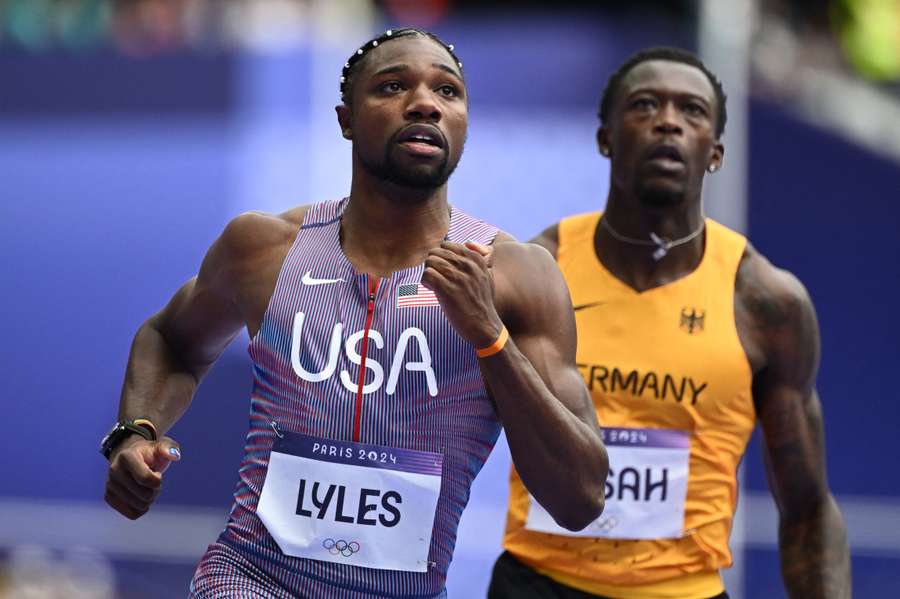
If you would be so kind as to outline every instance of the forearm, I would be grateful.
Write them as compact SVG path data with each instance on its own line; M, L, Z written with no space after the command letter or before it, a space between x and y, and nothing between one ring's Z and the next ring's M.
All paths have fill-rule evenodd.
M157 327L156 322L152 319L142 325L135 336L131 349L119 406L119 419L148 418L155 424L161 435L175 423L189 406L198 385L198 374L186 367Z
M494 398L516 468L529 491L563 527L580 529L599 516L603 508L603 491L608 467L607 456L592 407L577 373L573 373L577 384L564 386L572 393L584 392L582 397L558 398L551 391L531 363L510 340L502 352L481 360L482 371ZM580 417L567 408L560 399L572 406L584 401L587 408ZM559 493L559 488L565 488L567 493Z
M834 499L830 494L817 508L799 517L782 517L779 529L779 539L782 574L789 596L794 599L849 599L851 595L851 580L849 551L845 523Z

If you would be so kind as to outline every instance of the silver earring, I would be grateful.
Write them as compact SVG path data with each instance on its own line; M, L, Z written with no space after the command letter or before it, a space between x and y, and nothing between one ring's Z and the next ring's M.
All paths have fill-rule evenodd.
M711 174L716 172L717 170L717 166L713 164L711 164L708 168L708 172L711 173Z

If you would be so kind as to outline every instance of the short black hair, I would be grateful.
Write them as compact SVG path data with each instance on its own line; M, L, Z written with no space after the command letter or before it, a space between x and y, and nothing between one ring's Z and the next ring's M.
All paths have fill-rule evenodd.
M720 138L724 133L727 118L726 103L727 98L720 80L706 66L696 55L681 49L669 47L651 47L637 52L623 62L617 70L611 75L603 92L599 108L599 117L602 125L607 123L614 100L623 79L635 66L644 62L655 60L662 60L683 63L700 69L706 76L714 89L717 101L717 117L715 125L715 137Z
M354 52L346 62L342 70L340 81L340 98L345 105L349 105L349 100L352 95L352 81L359 70L365 56L374 48L384 43L401 38L416 35L426 37L442 46L454 60L462 74L462 63L454 52L454 45L446 43L433 33L415 28L400 28L398 29L390 29L365 43Z

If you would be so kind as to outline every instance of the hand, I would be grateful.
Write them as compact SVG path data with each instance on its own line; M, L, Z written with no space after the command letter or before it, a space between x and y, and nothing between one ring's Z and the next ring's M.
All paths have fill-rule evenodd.
M105 499L108 504L123 515L133 520L138 518L147 512L150 506L160 493L162 481L162 475L172 462L180 460L180 450L178 445L172 438L164 437L156 441L148 441L137 435L131 435L110 455L110 465L105 490Z
M494 286L492 269L493 248L473 242L462 244L445 241L440 246L431 250L426 258L422 284L434 292L451 324L458 334L477 348L488 346L496 340L503 326L494 304Z

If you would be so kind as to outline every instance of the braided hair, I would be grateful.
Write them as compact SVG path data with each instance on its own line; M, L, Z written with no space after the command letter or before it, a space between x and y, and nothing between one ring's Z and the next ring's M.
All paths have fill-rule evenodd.
M715 138L721 137L724 132L727 119L726 104L727 97L725 93L721 82L706 66L698 57L691 53L677 48L665 47L654 47L642 50L629 57L610 77L603 92L598 115L603 125L608 121L614 100L623 79L635 66L644 62L655 60L659 60L683 63L697 68L703 72L710 82L714 90L717 101L717 117L715 125Z
M454 52L454 45L446 43L433 33L414 28L402 28L398 29L390 29L365 43L350 56L343 67L340 79L340 99L346 105L352 95L352 85L353 79L359 70L360 65L371 50L386 42L404 37L418 35L426 37L442 46L453 59L458 67L462 70L462 63Z

